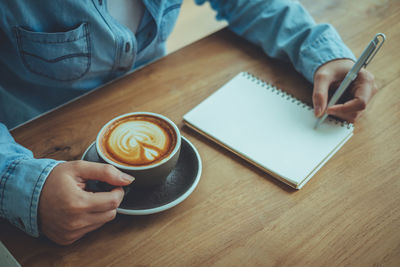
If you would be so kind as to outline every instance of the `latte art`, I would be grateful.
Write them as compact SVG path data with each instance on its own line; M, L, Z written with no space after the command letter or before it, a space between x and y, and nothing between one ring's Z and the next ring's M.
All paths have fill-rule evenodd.
M129 117L122 120L118 121L108 129L103 138L103 152L113 161L123 165L134 166L143 166L152 164L158 162L169 155L175 146L175 140L172 129L171 129L162 121L154 117Z

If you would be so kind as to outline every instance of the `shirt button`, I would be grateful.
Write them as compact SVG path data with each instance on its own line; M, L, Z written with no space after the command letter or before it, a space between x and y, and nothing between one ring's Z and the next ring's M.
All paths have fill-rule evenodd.
M99 5L102 5L103 1L102 0L98 0Z
M125 51L126 53L130 51L130 44L128 41L125 45Z

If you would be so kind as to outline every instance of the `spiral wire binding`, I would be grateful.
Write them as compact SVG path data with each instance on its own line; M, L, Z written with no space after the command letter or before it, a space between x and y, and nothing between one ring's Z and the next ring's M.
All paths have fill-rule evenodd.
M312 107L293 96L280 89L273 85L260 79L252 74L248 72L242 72L242 76L250 80L260 86L267 89L267 90L271 90L271 92L281 96L282 98L292 102L296 104L302 108L307 108L307 110L311 111ZM337 119L333 118L329 116L327 120L329 121L327 122L333 123L342 127L346 127L348 129L354 128L353 124L346 121L341 121Z

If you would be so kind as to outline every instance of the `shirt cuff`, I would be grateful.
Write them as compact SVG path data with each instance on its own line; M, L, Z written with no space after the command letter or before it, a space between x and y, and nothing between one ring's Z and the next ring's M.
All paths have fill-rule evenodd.
M299 69L303 74L308 81L313 82L315 71L322 65L330 61L337 59L350 59L354 61L356 60L354 55L350 49L344 44L339 35L333 27L327 23L323 26L330 28L325 31L319 36L313 42L301 49L300 53L301 63Z
M35 237L39 237L38 220L38 209L40 193L47 178L50 173L57 164L61 162L56 160L48 159L19 158L11 162L0 178L0 189L3 190L0 201L0 213L1 217L7 218L10 222L28 234Z

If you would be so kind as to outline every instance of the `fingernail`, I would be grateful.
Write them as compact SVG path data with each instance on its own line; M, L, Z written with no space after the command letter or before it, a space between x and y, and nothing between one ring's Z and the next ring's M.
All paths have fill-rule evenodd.
M127 181L128 182L132 183L135 179L135 178L130 175L127 174L122 172L121 174L121 178Z

